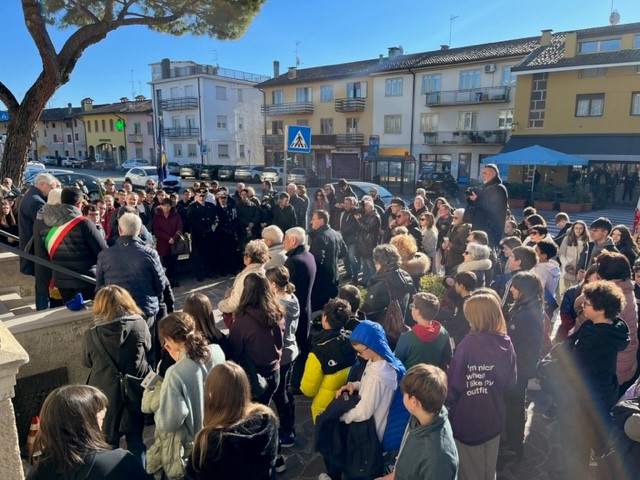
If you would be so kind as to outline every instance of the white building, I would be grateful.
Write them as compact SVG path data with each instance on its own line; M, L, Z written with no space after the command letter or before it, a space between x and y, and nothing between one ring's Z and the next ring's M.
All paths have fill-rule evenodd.
M167 160L184 164L193 163L216 164L264 164L262 141L264 122L259 108L263 101L261 92L252 87L257 83L264 81L269 77L196 63L189 61L174 61L164 59L160 62L151 64L154 119L157 130L162 119L165 149Z

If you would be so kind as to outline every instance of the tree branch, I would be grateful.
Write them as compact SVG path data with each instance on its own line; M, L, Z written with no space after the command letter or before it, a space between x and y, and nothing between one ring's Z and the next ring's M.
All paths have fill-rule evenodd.
M0 101L3 102L10 112L16 110L19 106L18 102L14 95L3 82L0 82Z
M57 70L56 59L56 53L55 48L47 31L45 21L40 9L40 2L37 0L22 0L23 12L27 29L32 37L41 57L43 64L43 69L54 72Z
M101 20L92 13L85 5L80 2L73 0L72 0L70 5L74 5L76 9L86 17L93 22L97 23Z

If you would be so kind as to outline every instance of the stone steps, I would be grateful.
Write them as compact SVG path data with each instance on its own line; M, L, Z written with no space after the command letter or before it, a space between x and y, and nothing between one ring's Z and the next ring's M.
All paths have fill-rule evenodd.
M8 287L0 288L0 321L4 321L26 315L31 314L35 312L34 297L21 297L20 292L20 287L15 287Z

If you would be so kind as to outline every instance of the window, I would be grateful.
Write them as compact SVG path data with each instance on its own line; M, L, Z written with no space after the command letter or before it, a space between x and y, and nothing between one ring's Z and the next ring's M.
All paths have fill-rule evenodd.
M358 133L359 125L359 118L357 117L353 117L351 118L347 118L346 121L346 132L350 134L354 134Z
M47 131L45 128L44 132L44 136L46 139L47 135Z
M227 127L227 116L225 115L217 115L217 118L216 125L218 129L226 129Z
M109 119L109 128L110 132L113 132L114 130L114 123L113 119Z
M421 93L439 92L441 89L441 74L428 74L422 76L422 80Z
M296 102L299 103L307 102L311 102L313 101L312 96L312 88L310 87L301 87L296 89Z
M74 128L77 128L78 124L77 126L77 119L74 119L73 124L74 124Z
M179 87L170 87L170 98L175 99L179 98L180 96L180 91Z
M607 68L605 67L601 67L603 68L594 68L582 69L578 71L578 78L588 78L595 77L606 76L607 72Z
M244 130L244 118L243 116L239 116L237 120L237 130Z
M91 123L92 122L88 121L86 123L88 133L91 133L92 132L92 128Z
M135 122L133 126L134 132L134 134L141 134L141 123L139 122Z
M481 69L471 70L461 71L459 77L459 90L467 90L480 87Z
M218 157L221 158L228 158L229 156L229 148L228 144L219 144L218 147Z
M512 85L515 84L515 77L516 76L511 73L511 66L503 66L501 72L501 85L506 86Z
M94 120L94 122L95 132L98 133L99 131L99 125L98 120Z
M604 93L600 94L587 94L577 95L576 100L576 110L575 117L594 117L603 115L604 101Z
M103 119L101 122L102 132L106 132L106 121Z
M393 78L385 80L385 96L401 96L403 92L403 78Z
M185 85L184 88L184 93L185 97L194 97L196 96L195 91L195 86L193 85Z
M498 121L497 125L498 129L506 130L511 129L513 122L513 110L512 109L508 110L498 110Z
M243 89L241 88L237 88L237 101L239 102L243 102Z
M421 132L433 132L438 130L439 120L439 113L422 113L420 119L420 124Z
M631 109L630 114L633 115L640 115L640 92L633 92L631 98Z
M321 118L320 121L321 130L320 133L324 135L333 134L333 119L331 118Z
M462 111L458 112L457 123L457 129L465 131L468 130L476 130L478 111Z
M333 86L331 85L321 85L320 88L320 102L329 102L333 101Z
M240 158L245 158L245 146L244 144L240 144L239 147L238 154Z
M67 134L67 141L68 143L72 143L72 136L71 134Z
M269 123L271 127L271 132L267 132L270 134L276 135L282 135L283 133L283 121L273 121Z
M75 137L75 141L79 141L79 134L77 133L74 134Z
M196 157L197 155L197 144L187 144L188 150L188 157Z
M634 37L633 48L640 48L640 35L635 35Z
M136 147L135 152L136 157L141 158L143 157L143 149L138 147Z
M187 115L186 118L186 125L189 130L193 129L191 128L196 128L196 122L195 115Z
M173 145L174 153L174 157L181 157L182 155L182 144L175 144Z
M216 86L216 99L221 100L227 100L227 90L225 86Z
M309 120L307 119L296 119L295 124L295 125L304 126L309 126Z
M384 134L401 134L402 119L402 115L397 114L395 115L384 115Z
M154 134L153 122L152 121L148 121L147 124L147 134L153 136Z
M367 98L367 82L348 82L346 90L347 90L347 98Z
M57 134L53 134L53 141L54 143L58 143L58 139Z
M621 49L621 38L614 38L612 39L594 40L590 40L579 42L578 47L578 53L585 54L591 53L612 51L616 51Z
M281 90L274 90L276 91L272 91L272 104L274 105L278 105L283 103L283 91Z
M56 127L56 123L54 121L52 124L52 128L55 128Z

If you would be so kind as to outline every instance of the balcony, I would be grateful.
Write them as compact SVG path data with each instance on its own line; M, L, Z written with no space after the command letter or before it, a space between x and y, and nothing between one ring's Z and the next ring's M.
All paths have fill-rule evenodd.
M347 134L336 134L336 145L362 145L364 142L364 134L352 133Z
M461 90L434 92L429 92L425 94L426 98L426 106L441 106L452 105L475 104L506 103L510 101L510 91L511 87L505 86L499 86L497 87L489 87L466 90Z
M179 138L198 137L201 130L197 127L173 127L171 128L164 128L164 136L174 138Z
M364 111L366 104L365 98L343 98L335 100L335 111L340 113L355 112L359 112Z
M175 110L198 109L198 101L197 97L182 97L180 98L175 98L164 100L162 100L161 104L163 110Z
M502 145L506 143L509 137L510 130L471 130L467 131L439 131L423 132L425 145Z
M292 102L290 103L285 103L266 105L261 105L261 114L267 116L273 116L295 114L314 114L314 106L312 102Z
M142 134L136 133L132 134L128 134L128 142L133 143L143 143L144 139Z
M284 135L282 134L270 134L268 135L263 135L262 140L263 145L278 146L283 146L284 144Z

